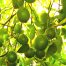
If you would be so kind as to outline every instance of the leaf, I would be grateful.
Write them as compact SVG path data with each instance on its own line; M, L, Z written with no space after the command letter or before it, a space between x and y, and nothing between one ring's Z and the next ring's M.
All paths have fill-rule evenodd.
M28 37L32 40L35 36L35 26L31 24L27 26L29 27L28 28L27 33Z
M7 29L5 28L0 28L0 35L7 34Z
M19 19L18 21L17 16L15 16L13 22L14 25L19 22Z
M3 38L6 42L9 38L9 35L8 34L4 34L3 37Z
M16 34L21 32L21 28L22 28L20 23L16 23L15 27L14 28L14 33L16 33Z
M41 23L40 23L38 15L35 9L33 7L32 10L32 14L34 21L32 22L34 22L36 26L40 27L41 25Z
M65 18L66 16L66 0L60 0L62 1L63 11Z
M25 60L22 56L21 54L18 55L19 61L19 65L17 66L26 66L25 61Z
M66 37L66 28L62 28L62 34L64 37L65 39Z

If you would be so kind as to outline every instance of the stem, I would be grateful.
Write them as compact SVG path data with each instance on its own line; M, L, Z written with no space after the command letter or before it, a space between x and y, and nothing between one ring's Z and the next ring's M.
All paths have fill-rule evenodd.
M53 27L62 26L62 24L66 23L66 18L64 19L59 23L56 25L51 26Z
M50 4L48 8L48 16L47 25L47 29L49 26L50 18L49 14L52 8L52 7L54 0L53 2L50 0Z

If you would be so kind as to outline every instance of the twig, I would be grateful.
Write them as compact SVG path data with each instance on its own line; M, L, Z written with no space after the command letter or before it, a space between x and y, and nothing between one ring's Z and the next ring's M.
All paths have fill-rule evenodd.
M16 13L10 16L10 18L2 25L6 25L16 14Z
M51 26L53 27L62 26L65 22L66 24L66 18L64 19L59 23L56 25Z

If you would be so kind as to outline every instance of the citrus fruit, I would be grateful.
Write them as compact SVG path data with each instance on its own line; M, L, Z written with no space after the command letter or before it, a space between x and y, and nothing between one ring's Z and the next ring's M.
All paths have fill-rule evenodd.
M28 43L28 37L24 34L20 34L18 38L17 36L18 39L17 40L20 44L24 45L24 44Z
M56 33L54 28L50 28L46 29L46 36L51 39L53 39L54 38Z
M26 53L25 51L25 55L27 58L31 58L34 57L35 52L34 49L30 48L29 47L29 51L28 49Z
M30 14L27 8L19 8L17 12L17 16L20 22L25 23L29 20Z
M57 49L57 48L56 44L51 44L53 45L50 45L47 51L47 55L50 56L54 55L56 53Z
M25 0L26 2L31 3L35 2L35 0Z
M47 47L48 43L48 40L46 36L44 35L38 35L35 40L34 45L35 49L39 50L43 50Z
M21 31L21 24L17 23L14 28L14 32L16 33L20 33Z
M28 52L26 51L29 49L29 45L27 44L25 44L21 46L17 52L20 53Z
M23 6L24 2L24 0L12 0L12 3L14 8L18 8L22 6Z
M36 51L35 55L36 55L37 58L41 59L45 56L45 52L43 51Z
M13 51L9 51L11 52L8 52L7 56L7 60L11 63L14 63L17 59L17 54Z
M40 16L41 23L46 25L48 17L48 14L46 12L42 12Z

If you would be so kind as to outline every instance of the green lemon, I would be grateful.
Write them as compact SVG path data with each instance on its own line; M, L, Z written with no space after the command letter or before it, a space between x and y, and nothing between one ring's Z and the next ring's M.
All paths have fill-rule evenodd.
M28 43L28 37L24 34L20 34L18 38L17 36L18 39L17 40L20 44L24 45L24 44Z
M41 59L45 56L45 52L43 51L36 51L35 55L36 55L37 58Z
M39 50L43 50L47 47L48 43L48 40L46 36L44 35L38 35L35 40L34 45L35 49Z
M11 63L14 63L17 59L17 54L13 51L9 51L11 52L8 52L7 56L7 60Z
M25 0L26 2L31 3L35 2L35 0Z
M24 2L24 0L12 0L13 7L15 8L15 9L20 7L23 6Z
M53 39L54 38L56 33L54 28L50 28L46 29L45 33L46 31L46 36L51 39Z
M44 12L42 12L40 16L40 18L41 24L42 24L46 25L48 17L48 13Z
M30 14L27 8L19 8L17 12L17 16L20 22L25 23L29 20L30 16Z
M56 53L57 49L57 48L56 44L51 44L53 45L50 45L47 51L47 55L50 56L54 55Z
M34 49L30 48L29 47L29 51L28 49L26 53L25 51L25 55L27 58L31 58L34 57L35 52Z

